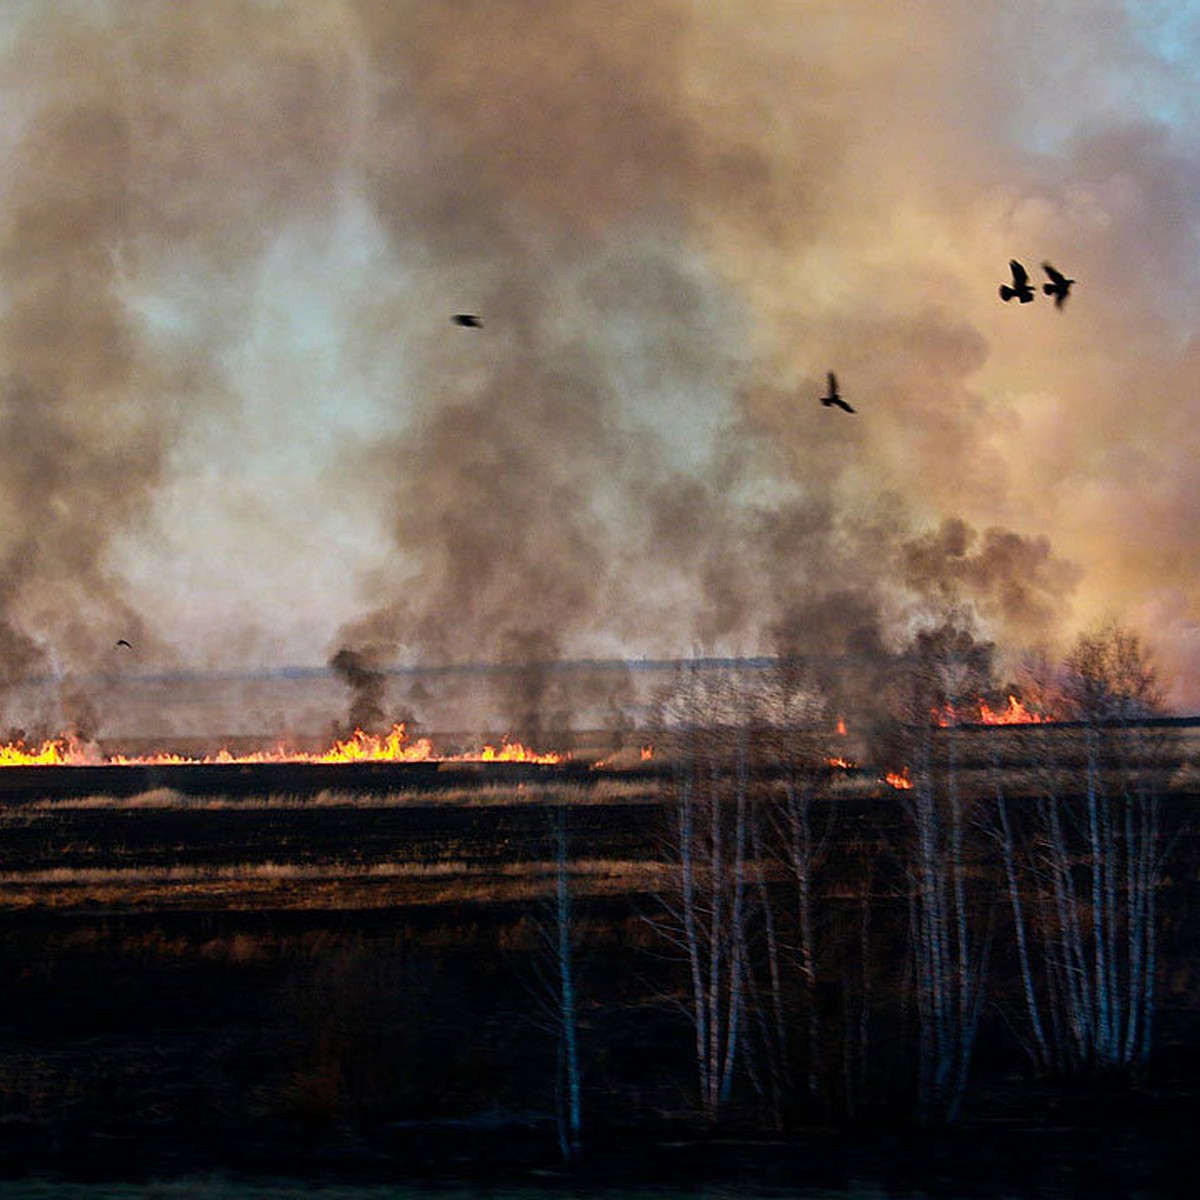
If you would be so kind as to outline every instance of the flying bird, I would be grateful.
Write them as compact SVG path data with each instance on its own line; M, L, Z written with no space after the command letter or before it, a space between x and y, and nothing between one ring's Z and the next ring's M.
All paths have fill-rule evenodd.
M835 406L848 413L853 413L857 411L843 399L839 392L835 373L831 371L827 373L828 385L828 394L821 398L821 404L827 407Z
M1007 302L1014 298L1018 298L1021 304L1030 303L1035 297L1034 292L1028 281L1028 273L1020 261L1010 259L1010 268L1012 275L1012 285L1002 284L999 288L999 293L1002 299Z
M122 637L115 642L115 648L123 647L132 649L131 643Z
M1076 281L1071 278L1066 277L1048 262L1043 262L1042 267L1050 280L1043 285L1043 290L1046 295L1053 296L1056 308L1061 308L1067 299L1071 287Z
M482 321L477 315L464 313L453 315L451 319L457 326L468 328L482 328Z

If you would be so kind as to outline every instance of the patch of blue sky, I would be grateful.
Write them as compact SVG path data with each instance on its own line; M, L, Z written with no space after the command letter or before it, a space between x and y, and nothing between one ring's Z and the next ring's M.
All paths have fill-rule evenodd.
M1200 60L1197 56L1200 51L1200 0L1126 0L1126 9L1131 31L1138 42L1163 62L1189 71L1194 75L1200 74Z
M1006 71L1012 82L1012 107L1009 134L1019 149L1052 156L1063 151L1078 136L1094 133L1098 128L1153 123L1166 127L1175 143L1194 142L1200 129L1200 0L1076 0L1054 3L1038 2L1008 4L999 16L997 50L1006 57Z
M1143 55L1143 73L1138 93L1147 117L1161 122L1175 131L1188 131L1194 138L1200 125L1200 0L1126 0L1128 27L1134 44Z

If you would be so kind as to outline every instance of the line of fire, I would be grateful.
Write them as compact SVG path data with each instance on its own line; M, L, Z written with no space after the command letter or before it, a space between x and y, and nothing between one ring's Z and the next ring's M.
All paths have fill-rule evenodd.
M1149 709L1132 716L1079 715L1047 703L1033 705L1010 691L937 702L917 713L849 715L809 703L789 719L778 714L778 677L796 675L795 661L756 659L640 664L640 669L672 677L669 685L659 683L651 704L634 705L641 720L620 715L612 728L536 731L537 744L508 734L427 733L418 723L400 719L373 731L355 726L346 736L303 736L164 737L164 747L146 746L149 739L74 733L32 738L17 730L0 744L0 799L106 794L128 796L160 786L195 795L315 794L333 788L353 793L432 789L457 784L667 777L706 740L721 770L733 770L739 745L751 772L766 776L801 771L839 793L885 794L913 788L913 747L924 744L942 759L954 744L960 772L1020 771L1027 764L1079 765L1079 731L1089 729L1157 731L1157 763L1179 771L1191 760L1190 730L1200 727L1200 717L1170 716ZM543 672L559 669L610 672L622 665L586 663L516 668ZM456 674L496 674L507 669L468 667ZM171 678L162 682L185 693L191 681ZM766 710L758 703L761 693L769 694Z

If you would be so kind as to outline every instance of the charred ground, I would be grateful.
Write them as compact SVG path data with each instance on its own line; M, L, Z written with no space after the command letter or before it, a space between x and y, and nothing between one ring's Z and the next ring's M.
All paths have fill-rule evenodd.
M993 936L985 1009L963 1113L953 1127L932 1129L912 1121L914 1027L907 848L913 833L909 799L861 774L808 772L814 825L831 832L813 878L823 963L815 994L822 1034L819 1093L784 1105L782 1125L766 1119L754 1082L742 1074L717 1124L698 1119L683 961L662 934L662 911L672 892L680 774L676 766L625 773L472 774L406 790L204 795L165 789L126 796L10 795L0 810L4 850L0 871L0 1165L5 1170L149 1176L208 1168L370 1177L517 1177L555 1165L555 1035L540 1001L555 868L555 816L566 809L578 953L587 1153L576 1171L580 1179L683 1182L752 1172L767 1182L839 1185L852 1178L945 1189L1050 1181L1060 1195L1097 1194L1106 1187L1166 1188L1185 1164L1184 1135L1197 1116L1200 1073L1200 851L1186 745L1155 758L1167 857L1162 881L1154 1053L1144 1070L1079 1079L1031 1069L1017 1030L1021 990L999 870L984 836L972 842L974 913ZM956 786L981 812L998 778L1010 781L1013 806L1032 805L1051 786L1069 807L1077 741L1063 739L1059 761L1047 764L1044 732L1025 736L967 733L955 739ZM751 793L779 793L781 775L760 772Z

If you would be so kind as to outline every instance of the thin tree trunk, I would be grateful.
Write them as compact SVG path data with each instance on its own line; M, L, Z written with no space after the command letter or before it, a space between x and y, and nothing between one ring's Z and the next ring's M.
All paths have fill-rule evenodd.
M582 1110L574 963L571 936L571 903L566 813L565 806L560 806L557 814L556 881L556 913L562 1037L561 1042L564 1060L566 1100L565 1159L573 1162L582 1149Z
M1008 815L1007 802L1001 788L997 786L997 808L1002 834L1002 852L1014 924L1024 996L1035 1047L1035 1062L1040 1070L1045 1070L1049 1061L1049 1053L1033 982L1023 905L1015 865L1014 841Z

